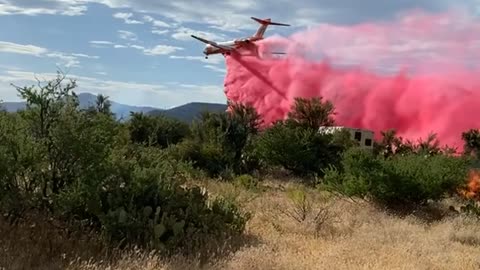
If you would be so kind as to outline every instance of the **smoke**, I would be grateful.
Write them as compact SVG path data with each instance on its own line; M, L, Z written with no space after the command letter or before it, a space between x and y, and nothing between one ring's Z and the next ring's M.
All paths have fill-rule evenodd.
M480 24L474 23L474 19L462 13L426 14L416 11L400 16L394 21L348 26L321 25L285 38L277 36L268 37L258 44L262 57L239 56L234 54L226 57L227 73L225 80L225 94L229 100L253 105L267 124L286 117L296 97L321 97L334 103L336 110L335 121L340 125L374 130L378 139L382 130L393 128L404 138L414 140L427 137L429 133L436 133L441 143L462 149L461 133L467 129L479 127L477 112L480 107L480 81L478 61L480 54ZM267 52L281 50L287 52L287 57L273 57Z

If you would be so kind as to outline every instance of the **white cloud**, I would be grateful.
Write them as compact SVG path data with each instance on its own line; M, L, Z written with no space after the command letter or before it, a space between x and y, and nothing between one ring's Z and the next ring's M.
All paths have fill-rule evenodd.
M108 41L90 41L90 43L95 44L104 44L109 45L113 44L112 42Z
M214 71L226 74L226 70L225 68L221 68L217 66L211 65L204 65L204 67Z
M147 9L149 13L161 15L179 24L188 23L205 23L227 31L241 29L252 29L251 25L255 26L250 19L251 14L257 14L263 4L257 4L257 2L248 1L248 4L238 4L238 1L223 1L213 0L206 4L202 2L186 1L187 0L148 2L145 0L129 1L128 5L135 10L139 11L141 10L146 11ZM115 5L110 6L114 7Z
M92 59L99 59L99 56L92 56L84 54L78 53L72 53L72 56L79 57L87 58Z
M207 39L215 41L222 41L226 39L226 35L217 34L212 32L195 30L190 28L185 27L181 27L177 29L176 29L172 36L175 39L185 41L192 40L191 35L195 35L200 36Z
M84 4L89 1L79 0L42 0L30 1L26 0L20 1L12 1L2 0L0 3L0 15L26 15L30 16L41 15L57 15L74 16L83 15L87 9L87 6Z
M82 88L91 88L91 87L105 91L119 91L123 88L132 89L137 89L143 91L152 91L163 90L163 86L159 85L145 84L132 82L110 81L100 80L96 78L84 76L80 76L71 74L67 74L67 78L77 80L79 87L82 86ZM39 73L39 74L31 72L14 70L9 70L4 73L8 76L10 82L21 81L34 81L36 77L42 80L51 80L57 77L55 73Z
M119 38L120 38L125 40L136 41L138 38L136 34L132 32L124 30L119 30L118 32Z
M250 15L264 18L271 17L276 21L290 22L294 27L302 27L323 22L332 23L357 23L373 18L377 20L390 19L399 12L415 9L420 9L428 11L442 12L451 9L462 9L472 13L478 13L479 1L475 0L452 1L446 0L419 0L387 1L380 2L372 0L368 0L359 5L357 0L333 1L318 1L312 0L296 1L278 0L274 1L234 0L212 0L207 3L200 1L183 0L167 1L137 0L0 0L0 14L6 15L11 14L22 14L33 15L44 14L79 15L84 14L87 9L87 4L92 3L102 4L115 9L129 9L133 12L144 13L143 21L158 21L158 27L163 27L167 24L204 23L213 29L219 29L229 32L235 32L239 30L253 30L259 26L250 20ZM141 21L131 19L130 13L118 12L116 16L130 23L142 23ZM153 19L152 15L160 15L173 22L164 24L163 21Z
M95 41L89 41L89 42L91 46L91 47L98 48L106 48L110 46L110 45L114 45L114 43L109 41L99 41L93 40Z
M67 68L72 67L79 67L80 61L77 60L79 59L71 54L69 55L62 53L58 52L54 52L52 53L47 53L46 56L49 57L53 58L57 58L65 62L65 65Z
M83 58L96 59L100 58L97 56L92 56L84 54L78 53L69 53L71 54L61 52L53 51L48 50L48 49L33 45L28 45L13 43L12 42L0 41L0 52L6 53L10 53L28 55L39 57L57 58L62 61L56 64L63 64L67 67L79 67L80 62L78 59L79 57Z
M138 46L139 45L132 45L116 44L112 42L106 41L90 41L91 46L97 48L110 48L121 49Z
M162 35L166 34L170 32L169 30L152 30L152 32L153 34Z
M143 22L136 20L129 19L134 15L131 13L125 13L119 12L114 14L113 17L117 19L122 19L127 24L143 24Z
M0 41L0 52L14 53L21 54L25 54L30 55L39 56L47 52L48 50L44 48L32 45L24 45L10 42Z
M183 48L174 46L166 45L158 45L152 48L144 50L144 54L149 55L167 55L175 52L179 50L184 50Z
M212 102L225 103L226 101L222 87L215 85L184 85L177 83L153 84L108 80L91 77L72 75L67 75L67 79L76 79L78 87L75 91L78 93L87 91L91 93L101 93L109 96L111 99L121 103L133 105L155 106L161 108L167 108L184 104L190 102ZM56 73L44 73L36 74L32 72L13 70L6 70L3 75L0 72L0 95L6 101L18 101L18 97L12 89L10 83L20 86L25 85L29 85L35 81L35 76L41 80L50 80L56 77Z
M138 45L130 45L130 47L135 49L142 50L142 51L145 50L145 47Z
M141 24L145 21L150 23L155 27L162 28L173 27L186 22L197 23L206 23L228 31L235 30L240 27L250 29L246 23L250 15L258 12L261 5L251 1L240 3L237 1L225 1L213 0L207 4L200 2L195 2L183 0L170 1L132 0L32 0L10 1L2 0L0 3L0 15L19 14L32 15L47 14L51 15L55 14L72 16L84 14L87 9L87 3L94 3L103 4L111 8L120 9L130 9L136 12L159 15L164 17L173 22L168 24L165 20L160 20L153 18L153 16L144 14L143 21L139 19L133 19L135 13L129 12L118 12L113 15L114 18L120 19L129 24Z
M163 21L155 19L152 16L146 15L142 18L146 21L152 23L153 26L156 27L160 27L167 28L172 27L171 25Z
M144 54L149 56L164 55L168 55L181 50L184 50L184 48L168 45L157 45L151 48L147 48L144 46L133 44L131 45L114 45L114 48L130 48L135 49L140 51Z

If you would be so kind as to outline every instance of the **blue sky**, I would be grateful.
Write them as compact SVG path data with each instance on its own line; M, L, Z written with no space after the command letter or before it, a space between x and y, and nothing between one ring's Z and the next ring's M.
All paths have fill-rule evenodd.
M266 35L278 34L286 36L319 23L346 25L369 21L390 20L396 13L414 9L438 12L453 8L461 8L476 12L479 0L413 0L393 1L325 0L321 1L307 0L302 1L270 0L259 1L249 0L172 1L138 0L0 0L0 100L14 101L19 99L11 83L22 86L34 84L35 76L45 79L53 78L58 67L68 72L69 76L77 79L79 92L85 91L106 94L116 101L134 105L145 105L167 108L194 101L211 102L225 102L223 87L225 68L222 56L204 59L202 52L204 44L190 38L190 34L195 34L211 39L221 41L251 35L258 26L250 17L269 17L276 21L292 24L291 28L273 27L268 29Z

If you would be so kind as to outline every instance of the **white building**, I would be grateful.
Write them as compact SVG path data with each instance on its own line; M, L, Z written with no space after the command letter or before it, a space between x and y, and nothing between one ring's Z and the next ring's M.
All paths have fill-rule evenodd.
M372 149L373 149L374 132L370 130L364 129L359 129L340 126L329 126L323 127L323 126L319 128L319 133L330 134L336 132L336 131L347 130L351 133L351 138L359 142L360 146L365 148Z

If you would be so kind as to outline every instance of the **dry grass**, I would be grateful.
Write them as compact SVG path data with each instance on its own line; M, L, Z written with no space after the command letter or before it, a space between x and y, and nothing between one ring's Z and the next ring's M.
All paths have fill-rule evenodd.
M211 193L230 196L241 202L242 207L254 214L247 227L247 236L256 239L228 256L217 258L201 266L198 260L179 257L166 259L138 250L120 252L109 254L93 239L71 240L45 225L32 228L25 226L18 228L12 228L4 223L0 225L1 232L0 249L0 268L11 269L270 269L480 269L480 223L454 214L445 216L441 221L428 222L418 217L410 216L401 218L384 212L365 202L352 202L339 198L329 198L317 191L307 190L306 204L297 193L296 201L289 197L289 190L299 188L294 183L283 186L268 181L266 191L248 191L231 184L210 182L203 183Z

